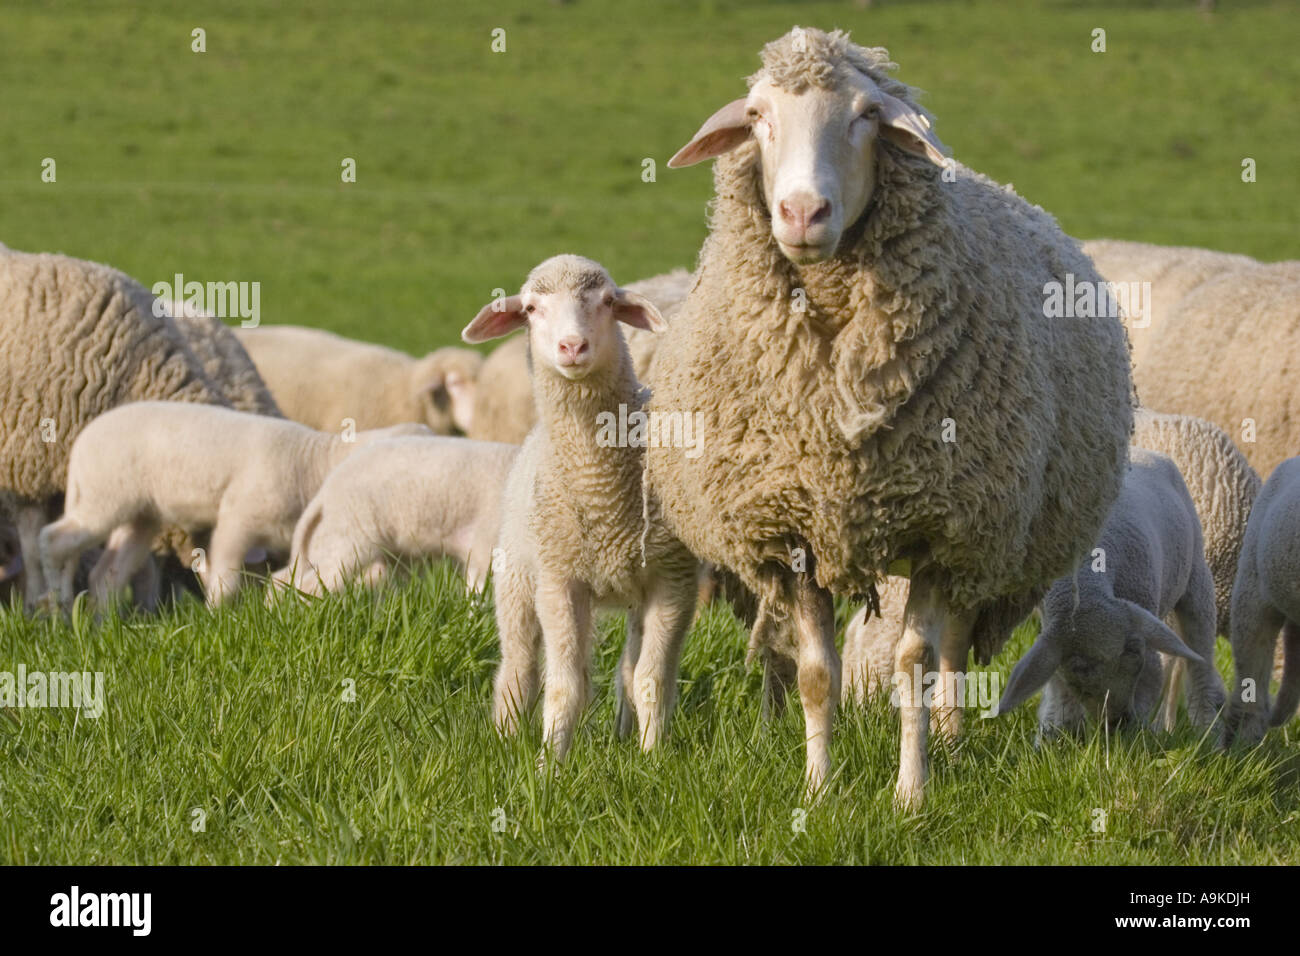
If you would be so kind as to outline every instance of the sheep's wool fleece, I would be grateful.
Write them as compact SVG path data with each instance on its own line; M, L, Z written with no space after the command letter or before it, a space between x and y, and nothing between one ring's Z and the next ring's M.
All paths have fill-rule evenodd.
M55 254L31 254L5 250L0 253L0 435L0 491L32 500L44 500L64 490L70 446L85 424L104 411L127 402L145 399L172 399L225 405L171 321L153 314L154 296L135 280L107 266Z
M701 251L696 286L661 341L651 373L652 412L699 414L701 453L692 459L676 446L648 448L649 479L672 528L698 556L736 571L778 617L789 614L794 550L802 547L819 584L838 594L866 594L894 559L906 558L936 574L951 606L977 613L973 637L978 658L988 660L1053 579L1068 571L1091 546L1120 485L1133 418L1127 339L1118 318L1044 318L1045 284L1099 280L1091 263L1048 214L983 176L956 165L956 182L942 182L937 166L878 143L875 190L865 215L845 236L835 258L801 269L784 258L773 240L762 191L758 148L752 140L717 160L710 235ZM887 51L853 46L845 34L803 30L800 53L788 35L763 50L764 73L789 90L801 83L832 84L845 68L864 72L889 93L914 105L913 90L890 78ZM806 311L792 309L794 288L805 289Z

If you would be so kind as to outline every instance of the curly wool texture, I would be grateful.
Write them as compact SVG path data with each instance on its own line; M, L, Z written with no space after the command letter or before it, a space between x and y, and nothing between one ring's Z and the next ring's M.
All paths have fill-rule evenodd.
M1147 407L1205 418L1240 440L1239 448L1263 479L1281 462L1300 451L1300 389L1295 388L1293 367L1300 352L1300 262L1282 262L1229 272L1194 289L1153 332L1145 360L1135 369L1134 378L1140 399Z
M69 452L82 427L102 412L133 400L160 399L227 405L169 319L153 315L154 296L133 279L107 266L56 254L30 254L6 250L0 254L0 410L0 492L12 501L43 502L64 491ZM54 441L43 440L53 428Z
M1232 587L1250 512L1261 486L1260 478L1227 434L1209 422L1189 416L1162 414L1140 409L1135 418L1133 445L1166 455L1177 465L1187 485L1202 528L1206 561L1214 579L1218 634L1228 635Z
M956 182L946 183L932 164L878 143L875 191L867 212L829 261L799 269L778 252L762 195L757 145L752 140L716 161L711 231L701 252L696 285L662 340L651 371L652 411L699 413L703 453L693 459L671 446L648 450L649 478L674 530L699 557L733 569L779 618L789 611L793 549L808 548L817 582L837 594L866 594L896 557L928 562L953 607L978 611L973 637L978 658L988 660L1047 587L1089 548L1119 488L1133 414L1126 337L1118 319L1044 318L1044 285L1073 273L1076 282L1099 280L1091 263L1051 216L983 176L956 165ZM806 53L795 53L790 35L764 49L764 67L779 83L834 82L837 70L851 65L911 105L912 91L887 76L887 53L852 46L843 35L803 31ZM792 308L795 288L806 290L806 311Z
M235 335L225 324L215 317L199 315L174 315L172 319L210 380L220 388L232 407L237 410L276 417L283 417L270 392L257 371L250 357Z

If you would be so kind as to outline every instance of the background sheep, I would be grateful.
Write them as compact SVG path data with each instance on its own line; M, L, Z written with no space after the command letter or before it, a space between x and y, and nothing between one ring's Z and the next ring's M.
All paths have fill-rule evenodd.
M1293 361L1300 352L1300 264L1278 263L1228 272L1197 287L1152 331L1146 357L1135 369L1134 380L1143 403L1153 408L1203 417L1228 432L1259 475L1266 476L1283 460L1300 451L1300 392L1290 385Z
M26 600L31 607L46 590L37 555L37 538L64 489L70 448L84 426L96 416L123 403L145 399L164 399L225 405L227 400L210 380L170 319L153 314L154 295L134 280L111 267L55 254L31 254L7 250L0 252L0 428L0 515L11 514L23 546Z
M141 401L106 412L87 425L75 441L70 458L64 516L40 532L40 552L46 575L58 574L57 597L65 603L72 599L72 569L84 550L107 540L104 559L91 577L93 598L103 606L128 581L147 556L149 543L163 523L191 532L211 529L211 544L200 572L209 605L219 604L237 590L245 555L256 546L272 551L288 549L296 521L331 469L357 447L369 441L427 431L426 426L411 424L357 433L351 441L284 420L221 408Z
M472 430L474 390L483 358L473 350L451 347L438 349L418 360L392 348L352 340L323 330L290 326L233 329L286 417L322 431L338 431L346 419L352 419L357 429L369 430L409 422L424 423L437 434Z
M360 572L368 586L384 577L395 559L450 556L464 568L470 590L483 590L501 524L501 500L506 477L519 449L514 445L448 437L408 437L375 442L359 450L331 472L296 524L288 567L274 575L277 582L291 585L308 595L337 590Z
M661 342L652 367L650 411L696 412L705 439L697 459L667 447L648 449L648 475L672 529L701 558L734 570L761 598L757 641L786 631L763 622L793 619L806 728L808 785L818 788L830 770L828 743L839 688L831 594L865 594L896 560L910 560L912 582L895 666L906 673L936 654L942 664L963 667L970 645L987 661L1050 584L1089 548L1118 489L1131 419L1128 349L1120 321L1103 318L1045 320L1044 287L1049 282L1100 282L1090 262L1049 215L977 173L946 162L911 89L891 78L887 53L853 46L844 34L798 28L765 48L748 97L720 109L669 163L675 167L718 156L710 234L701 253L695 286ZM902 744L896 798L907 806L920 802L926 771L926 706L902 693Z
M521 443L536 421L527 352L528 336L516 336L498 346L484 361L474 401L473 425L467 433L477 440ZM628 284L626 290L641 295L656 306L665 321L670 320L685 299L693 282L693 276L683 268ZM640 382L646 379L658 338L656 333L630 327L622 331L633 361L634 372Z
M1151 717L1156 708L1167 669L1159 653L1186 660L1191 676L1188 700L1189 717L1199 726L1211 726L1224 703L1225 691L1213 664L1214 624L1213 581L1204 560L1200 528L1191 497L1176 466L1167 456L1134 448L1124 484L1102 530L1092 557L1073 573L1055 582L1044 597L1042 630L1034 644L1014 668L998 707L1000 712L1012 711L1046 684L1039 709L1040 733L1047 735L1062 729L1080 730L1086 716L1112 724ZM1176 701L1164 713L1164 729L1171 730ZM1161 621L1171 613L1183 639Z
M536 692L539 641L545 645L544 740L556 760L563 759L589 692L589 660L594 640L594 608L612 605L628 609L628 634L617 678L620 732L628 731L635 714L642 748L653 748L663 733L675 698L678 655L694 609L696 562L682 544L664 531L651 502L642 502L642 450L633 442L624 447L600 432L608 418L640 412L643 397L616 322L651 330L663 327L658 311L646 298L616 287L602 266L590 260L569 255L551 258L532 270L519 295L484 307L462 333L468 343L482 342L527 325L540 422L527 439L507 479L499 554L494 564L496 611L503 658L494 686L494 718L499 728L511 732Z
M1233 593L1232 614L1232 646L1236 676L1228 723L1236 739L1252 744L1262 737L1269 721L1269 670L1280 629L1283 637L1285 668L1270 722L1277 727L1293 716L1300 696L1300 458L1292 458L1278 466L1265 483L1249 519Z

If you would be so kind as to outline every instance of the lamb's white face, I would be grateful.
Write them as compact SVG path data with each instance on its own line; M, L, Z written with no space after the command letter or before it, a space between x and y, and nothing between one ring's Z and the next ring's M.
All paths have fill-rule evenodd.
M810 87L794 95L766 80L759 80L746 100L746 115L760 150L764 195L771 217L773 236L784 256L799 264L818 262L832 256L844 231L862 215L872 194L875 175L875 149L879 131L881 103L874 83L857 73L858 80L850 87L832 90Z
M612 283L604 282L592 288L563 288L542 294L525 285L521 295L523 310L528 320L531 350L535 366L544 364L569 380L583 379L595 368L607 368L618 360L619 343L614 310L617 290Z

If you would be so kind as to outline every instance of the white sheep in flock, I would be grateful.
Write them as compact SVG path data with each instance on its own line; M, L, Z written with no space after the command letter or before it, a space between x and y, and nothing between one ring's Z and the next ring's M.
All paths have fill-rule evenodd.
M288 550L297 519L330 470L359 446L378 439L431 432L424 425L410 424L347 435L330 435L290 421L217 407L169 402L138 402L121 406L97 417L81 431L71 450L64 515L40 531L40 552L44 570L61 603L73 598L72 575L82 551L107 541L104 556L91 580L92 598L105 606L147 559L150 542L161 526L171 525L190 533L211 529L211 544L199 570L209 605L218 605L238 589L245 556L251 549Z
M1172 730L1177 690L1172 678L1174 660L1183 659L1189 671L1188 712L1194 725L1213 726L1225 701L1225 689L1213 662L1215 634L1214 582L1204 558L1200 526L1190 494L1175 463L1159 453L1134 448L1125 481L1092 553L1073 573L1055 582L1044 597L1042 629L1035 642L1013 669L997 709L1010 712L1043 687L1039 711L1040 736L1082 729L1086 719L1104 720L1110 725L1154 719L1162 729ZM1157 715L1157 704L1167 686L1166 707ZM1177 624L1178 634L1162 621L1168 614Z
M515 445L441 436L396 438L368 444L332 470L302 514L294 531L289 565L272 576L276 583L290 585L309 596L337 590L358 576L369 587L384 579L395 560L451 556L464 568L470 591L483 590L500 529L502 496L506 478L520 448Z
M628 634L617 678L621 732L629 729L634 714L643 748L652 748L662 736L675 698L678 656L694 611L696 562L683 545L663 529L653 501L642 500L643 448L635 440L620 441L615 421L636 422L643 396L617 323L654 331L663 327L659 313L647 299L616 286L598 262L566 254L546 260L531 272L518 295L485 306L463 332L465 341L477 344L527 326L539 422L526 439L507 481L498 554L493 567L502 662L495 681L493 711L496 725L511 733L536 694L539 644L544 644L544 740L555 760L563 759L589 695L589 667L594 638L594 610L600 606L620 607L628 611Z
M324 330L291 326L269 326L234 330L286 417L322 431L337 432L348 418L355 429L366 430L412 422L425 424L438 435L471 431L475 386L483 358L478 353L459 347L442 347L419 359L385 346L352 340Z
M747 96L720 109L670 162L675 167L715 157L715 201L693 288L659 344L651 369L649 411L695 415L704 438L693 455L663 444L647 449L648 482L669 526L698 557L735 572L760 600L753 645L792 633L806 723L808 788L817 792L830 772L829 741L840 685L831 594L866 595L891 567L910 568L911 584L895 666L907 674L925 664L963 666L972 644L981 660L989 659L1052 583L1089 549L1120 486L1133 411L1124 328L1103 296L1095 315L1047 319L1046 288L1102 283L1092 264L1049 214L986 178L945 158L912 89L892 78L886 50L857 47L843 34L798 28L766 47ZM900 694L902 730L896 800L907 807L921 803L926 776L927 701L907 689Z

